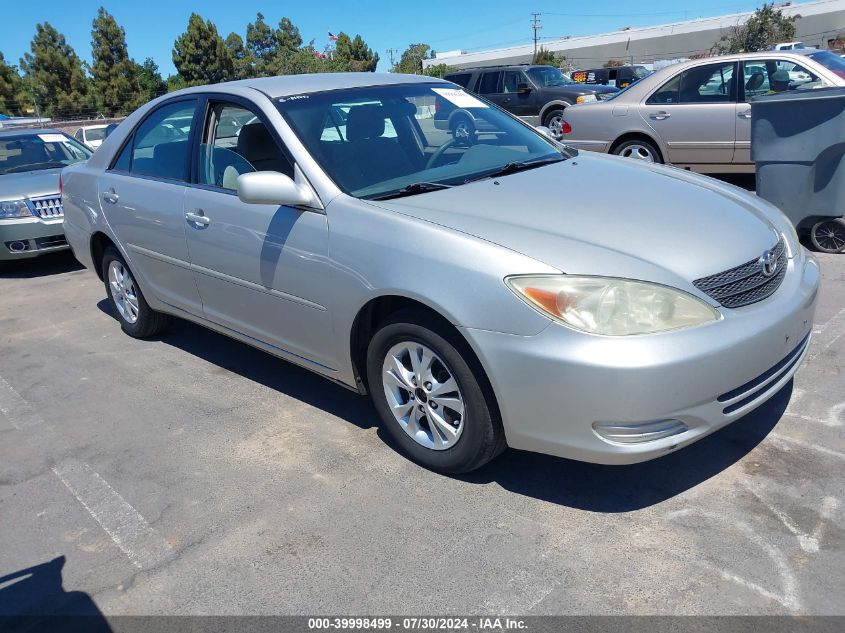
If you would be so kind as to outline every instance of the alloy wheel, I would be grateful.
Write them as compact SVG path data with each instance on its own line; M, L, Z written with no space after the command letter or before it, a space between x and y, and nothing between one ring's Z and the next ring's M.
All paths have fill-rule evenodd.
M395 419L405 432L419 444L433 450L446 450L457 443L465 426L465 409L464 400L453 373L446 364L432 349L418 342L404 341L391 347L384 360L382 370L383 387L387 402Z
M658 161L650 148L644 145L638 144L628 144L619 153L620 156L653 163Z
M114 260L109 263L108 271L109 285L114 303L122 319L132 325L137 321L139 313L139 301L134 280L127 268L120 261Z
M548 119L547 125L554 139L560 141L563 139L563 113L558 113Z

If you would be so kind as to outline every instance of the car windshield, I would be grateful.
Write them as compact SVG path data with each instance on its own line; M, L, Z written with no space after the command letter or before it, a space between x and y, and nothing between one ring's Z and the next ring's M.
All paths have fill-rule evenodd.
M0 175L25 172L64 167L87 159L91 156L92 152L73 139L61 133L18 134L0 138Z
M528 69L528 74L537 85L541 87L558 86L573 83L573 81L557 68L550 66L544 66L542 67L536 67Z
M806 55L812 60L820 64L841 78L845 79L845 58L828 51L820 51Z
M345 192L358 198L380 198L397 195L410 195L441 187L459 185L489 175L509 173L566 158L565 150L530 127L484 101L448 83L420 83L357 88L283 97L277 100L277 106L305 146L333 181Z

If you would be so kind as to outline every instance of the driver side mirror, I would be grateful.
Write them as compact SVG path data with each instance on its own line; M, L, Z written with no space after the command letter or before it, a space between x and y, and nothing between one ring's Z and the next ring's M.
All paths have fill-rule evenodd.
M321 208L313 192L308 185L296 182L288 176L279 172L269 171L260 171L241 174L237 179L237 190L238 198L243 202L249 204L269 204L281 206L308 206Z
M532 91L532 87L527 83L520 83L517 87L517 93L522 94L526 94L531 92Z

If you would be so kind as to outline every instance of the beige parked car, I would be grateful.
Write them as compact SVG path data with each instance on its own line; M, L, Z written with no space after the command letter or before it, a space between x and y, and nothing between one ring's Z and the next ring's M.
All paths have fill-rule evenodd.
M805 49L789 51L772 51L715 57L685 62L661 69L605 101L567 107L559 139L576 148L610 153L651 162L669 163L705 173L754 172L750 156L751 112L749 101L758 95L828 86L845 86L845 59L828 51Z

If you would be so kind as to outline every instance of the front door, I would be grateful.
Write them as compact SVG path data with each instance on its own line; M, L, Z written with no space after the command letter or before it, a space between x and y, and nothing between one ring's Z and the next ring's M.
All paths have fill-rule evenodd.
M736 62L721 62L692 67L680 73L665 83L648 97L639 108L642 116L666 149L666 161L675 164L723 165L732 163L736 136L736 113L737 75Z
M187 231L189 252L206 319L273 346L285 352L331 368L337 367L330 344L333 339L325 278L332 273L328 262L328 226L325 214L286 206L244 204L236 195L238 174L254 171L278 171L293 177L294 166L257 113L243 103L209 101L198 154L197 183L186 190L183 222Z
M110 225L126 252L131 266L139 276L145 288L163 302L198 316L202 314L200 298L190 269L183 210L189 162L189 141L197 104L196 98L164 103L145 119L126 143L114 163L98 180L100 204Z

